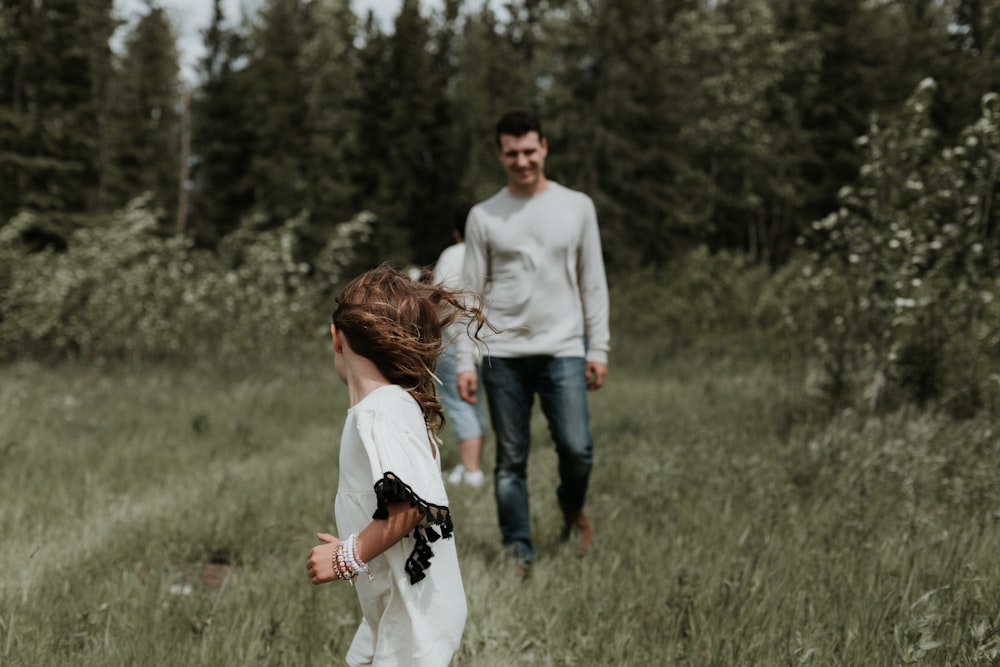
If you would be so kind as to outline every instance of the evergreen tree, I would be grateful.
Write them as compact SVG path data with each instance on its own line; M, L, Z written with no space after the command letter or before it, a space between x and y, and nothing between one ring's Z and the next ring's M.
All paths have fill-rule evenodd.
M227 234L238 227L241 219L248 214L253 202L253 185L250 172L254 135L249 103L250 88L245 67L247 56L245 35L227 24L221 0L214 0L213 19L204 33L205 54L198 67L200 83L192 101L192 179L195 187L192 193L191 233L203 245L214 246Z
M384 42L384 57L374 82L381 90L375 95L382 103L379 116L373 129L365 133L365 137L379 135L382 152L375 154L369 168L379 170L374 197L374 209L378 217L376 232L380 259L397 263L424 262L431 260L420 252L418 239L432 229L444 226L441 221L444 213L435 206L435 195L429 180L437 169L448 169L435 151L439 134L448 128L436 126L434 98L444 92L435 87L429 50L431 42L429 21L420 14L419 0L404 0L395 21L394 31Z
M120 208L129 200L147 192L151 193L150 204L163 212L171 224L174 219L178 190L180 135L180 86L178 57L172 25L162 8L153 2L126 38L125 48L112 89L109 106L108 139L109 162L105 179L108 196L107 203L111 208Z
M801 232L807 225L837 208L836 194L843 186L855 183L862 157L855 140L865 132L872 114L897 107L922 78L936 75L953 80L952 63L948 56L948 34L953 21L944 4L933 0L910 0L904 3L872 3L861 0L814 0L806 4L792 0L774 0L781 42L801 44L813 41L821 54L817 74L791 79L799 85L783 89L793 101L807 142L793 155L799 177L795 190L800 202L788 227L790 236ZM943 126L954 122L942 119Z
M249 89L249 112L254 134L250 173L254 196L253 209L256 222L267 227L275 227L303 213L307 198L306 155L309 139L306 121L307 107L303 102L307 96L307 85L301 67L302 47L310 40L312 29L311 2L307 0L268 0L258 15L256 25L250 36L251 56L246 72Z
M535 99L535 84L529 69L520 57L515 44L505 32L505 28L489 4L483 3L475 12L465 17L456 57L457 65L450 88L453 107L456 111L452 133L457 155L462 161L458 172L457 189L461 200L473 202L481 200L497 191L502 183L503 173L495 157L494 132L495 123L502 113L512 108L530 106Z
M44 213L39 242L56 242L66 234L70 217L94 210L99 204L99 172L102 131L103 98L111 68L111 53L108 42L114 28L111 0L1 0L0 5L0 79L0 177L4 184L0 198L0 219L5 221L20 209Z
M461 192L456 177L465 161L460 152L459 138L454 129L456 120L462 113L452 100L451 85L457 73L459 29L458 23L463 0L444 0L442 11L432 16L430 78L430 88L438 93L430 97L432 118L427 138L435 166L425 173L426 202L424 219L416 221L411 233L415 258L418 263L426 265L436 260L442 249L453 243L452 226L454 218L464 214L469 204L468 198Z
M361 91L359 81L360 58L357 46L359 25L348 0L326 0L315 8L316 31L301 52L301 69L305 75L306 94L305 99L307 137L303 166L306 183L306 204L310 213L308 233L315 237L315 245L328 236L335 224L349 219L364 206L360 190L364 162L372 157L366 153L365 138L360 135L360 105Z
M598 209L606 253L611 266L628 266L665 260L682 247L677 241L691 235L693 226L704 217L697 209L691 191L706 188L697 178L680 143L682 122L691 106L690 91L698 74L675 58L671 48L675 17L690 4L682 0L628 0L620 3L607 0L588 5L575 5L562 32L549 31L556 65L548 65L542 69L557 73L547 87L552 175L592 194Z
M959 0L949 26L950 47L944 71L936 73L935 78L940 86L940 105L944 114L943 126L949 135L954 135L963 127L974 120L979 98L985 93L1000 91L1000 3L984 0ZM952 76L956 72L962 72L962 77Z
M677 33L685 59L699 64L699 76L692 92L696 102L686 120L683 133L694 164L701 172L707 188L702 191L708 222L704 239L711 247L737 248L749 252L755 260L779 262L786 258L799 232L797 211L801 208L803 183L799 173L797 156L810 149L795 97L787 93L789 84L803 85L816 75L821 57L812 40L782 40L774 13L766 1L756 2L721 2L710 12L687 15Z
M892 66L893 53L899 46L899 26L886 20L886 5L858 0L815 0L794 30L815 34L822 56L814 96L800 99L804 127L810 134L811 160L804 165L808 182L804 212L808 219L820 218L836 207L836 192L843 185L855 181L861 158L854 141L865 132L871 111L902 101L886 99L886 77L901 76Z

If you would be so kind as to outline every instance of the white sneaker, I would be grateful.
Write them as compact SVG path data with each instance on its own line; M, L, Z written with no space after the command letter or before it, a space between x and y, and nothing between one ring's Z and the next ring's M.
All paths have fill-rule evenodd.
M458 485L462 483L465 472L465 468L462 464L458 464L447 474L446 479L447 482L452 485Z
M481 487L485 482L485 478L484 473L480 470L474 471L467 471L462 464L458 464L447 474L446 478L447 484L456 485L465 484L472 487Z

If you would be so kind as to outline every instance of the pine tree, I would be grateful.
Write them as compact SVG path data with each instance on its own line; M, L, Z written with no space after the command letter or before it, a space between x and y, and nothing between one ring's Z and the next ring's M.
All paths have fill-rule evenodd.
M310 40L312 27L311 11L312 3L306 0L268 0L259 13L255 27L250 36L251 56L246 72L246 79L249 86L249 114L254 131L253 152L250 165L250 173L253 189L253 210L256 222L266 227L275 227L303 213L307 195L306 165L304 159L309 141L304 100L307 96L307 85L301 67L302 46Z
M721 2L710 12L689 15L678 34L687 59L698 63L699 75L692 91L696 101L683 131L693 164L701 171L706 187L700 194L705 198L707 232L702 239L713 248L733 248L749 252L754 260L780 262L786 257L800 231L796 212L802 207L799 192L805 187L798 170L797 155L809 150L808 138L802 127L801 113L786 88L809 80L819 69L820 55L813 42L782 39L777 18L766 1Z
M178 190L180 135L180 86L178 56L173 28L164 10L152 3L125 39L125 48L112 89L108 127L109 148L108 173L105 178L109 207L120 208L129 200L146 192L151 193L151 205L163 211L164 217L172 226L174 220Z
M99 204L99 172L102 131L103 98L111 68L111 53L108 41L114 29L111 0L1 0L0 5L0 70L3 80L0 97L0 176L5 184L0 195L0 217L5 221L19 209L44 213L39 242L61 242L74 216L94 210Z
M365 105L376 117L368 119L364 137L376 137L374 145L378 147L378 162L369 166L379 172L371 183L374 187L373 208L378 217L376 232L379 259L401 264L429 259L420 256L417 239L432 227L447 227L441 220L444 214L433 205L435 194L430 191L428 180L435 170L447 167L439 163L435 148L435 135L445 129L435 126L434 98L444 92L435 87L432 72L432 60L428 51L431 40L429 22L420 12L418 0L404 0L395 21L394 32L383 41L375 34L368 44L367 55L372 61L364 79Z
M544 56L553 63L541 68L552 73L546 99L552 175L588 192L596 200L605 250L610 265L628 266L664 260L677 252L701 216L690 190L705 187L693 176L681 144L682 121L691 107L690 92L697 74L676 59L672 50L674 18L690 4L681 0L607 0L594 3L593 12L585 5L573 5L565 24L557 32L551 25L547 31L552 49Z
M361 182L365 159L372 157L366 152L366 139L360 133L360 108L361 92L359 80L360 58L357 45L359 25L348 0L329 0L319 4L315 10L316 31L301 52L301 69L304 73L307 141L304 156L304 173L306 181L306 204L309 211L309 233L315 237L315 244L326 238L336 223L348 220L365 206L361 194Z
M463 0L445 0L441 12L432 16L431 39L430 88L438 93L430 97L432 118L427 138L435 166L426 172L425 188L427 196L425 206L427 213L423 219L417 221L411 233L415 260L422 265L428 265L436 260L442 249L453 243L452 230L454 218L465 214L470 203L456 182L456 174L460 173L465 159L460 153L460 141L455 129L456 120L465 112L454 104L450 91L457 71L460 15Z
M456 57L457 65L450 88L453 108L461 112L455 114L452 133L461 163L457 184L459 197L465 201L478 201L496 192L502 184L503 173L495 158L494 127L501 114L514 107L531 107L536 99L534 76L518 49L516 43L489 4L483 3L475 12L465 17Z
M254 131L249 106L249 85L245 68L247 54L245 37L239 30L228 27L221 0L214 0L213 20L204 34L205 54L199 65L200 84L192 100L191 134L194 189L191 198L190 232L201 244L213 246L227 234L238 227L242 218L249 213L253 202L253 185L249 168L253 152Z

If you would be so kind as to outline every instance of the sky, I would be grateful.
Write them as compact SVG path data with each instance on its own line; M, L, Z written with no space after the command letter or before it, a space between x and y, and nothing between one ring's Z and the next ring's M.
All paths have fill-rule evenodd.
M202 55L201 36L200 31L208 26L211 19L213 3L211 0L159 0L159 5L165 9L173 21L178 33L178 47L181 54L182 73L186 81L193 81L196 61ZM371 9L386 28L390 28L401 4L401 0L351 0L355 13L363 17ZM264 0L224 0L224 9L227 19L231 21L238 21L246 9L252 13ZM115 0L115 9L122 18L130 20L145 13L146 0ZM426 11L437 4L434 0L420 0ZM116 37L120 42L122 30Z

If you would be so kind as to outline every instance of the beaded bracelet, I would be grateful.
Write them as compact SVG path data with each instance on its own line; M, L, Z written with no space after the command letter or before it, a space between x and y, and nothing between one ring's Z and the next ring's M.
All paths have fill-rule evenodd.
M359 574L363 572L367 574L370 582L374 579L373 573L370 566L359 558L357 547L357 533L350 535L347 539L339 543L333 556L333 568L338 578L349 581L353 586Z
M332 563L335 574L339 579L349 581L353 587L356 577L347 563L344 547L343 543L339 543L333 555Z
M348 556L348 561L352 566L352 570L355 576L363 572L368 576L369 581L372 581L374 578L372 570L369 564L361 560L357 546L357 534L355 533L348 538L348 545L344 545Z

